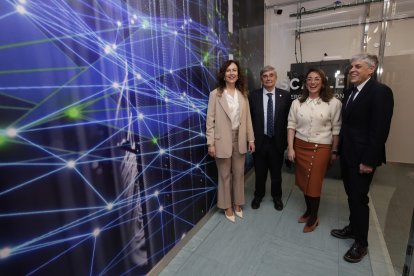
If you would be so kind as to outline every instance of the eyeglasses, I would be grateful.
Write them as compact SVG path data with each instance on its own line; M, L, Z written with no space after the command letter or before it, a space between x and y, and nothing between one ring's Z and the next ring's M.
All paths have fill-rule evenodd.
M306 82L313 82L311 81L316 82L320 82L321 80L321 78L308 78L307 77Z

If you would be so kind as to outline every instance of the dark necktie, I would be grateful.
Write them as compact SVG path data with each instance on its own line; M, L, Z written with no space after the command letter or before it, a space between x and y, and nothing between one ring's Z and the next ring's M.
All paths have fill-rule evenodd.
M273 106L272 93L267 93L268 98L269 97L267 105L267 135L271 137L273 136L274 125L273 114Z
M351 106L352 103L356 94L357 92L358 94L358 88L355 86L354 86L350 95L348 99L346 104L346 108L349 108L347 107Z

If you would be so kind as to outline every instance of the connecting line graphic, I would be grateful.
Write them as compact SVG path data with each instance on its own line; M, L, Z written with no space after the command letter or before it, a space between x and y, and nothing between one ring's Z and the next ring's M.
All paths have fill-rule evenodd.
M40 150L45 152L49 155L55 157L55 158L60 160L61 161L65 164L66 164L66 160L65 160L59 156L56 155L45 148L33 142L26 139L22 136L18 134L17 133L17 137L26 142L30 145L31 145L36 148L40 149Z
M42 264L42 265L31 271L27 274L28 276L34 274L43 268L48 265L52 262L58 259L62 256L66 254L72 250L72 249L76 248L86 241L90 239L90 237L88 236L82 240L68 248L68 249L63 251L48 261Z
M111 87L107 87L107 88L85 98L77 102L75 102L67 106L53 112L47 115L19 128L19 130L21 129L23 130L28 129L33 126L42 123L48 119L53 117L58 114L60 114L64 111L69 109L70 107L77 106L81 103L97 97L98 96L105 93L107 90L112 89ZM41 103L36 107L39 107L43 104ZM48 98L43 101L44 102L49 98L52 96L49 96ZM13 125L17 124L18 122L17 120ZM53 95L58 92L50 94ZM31 110L33 111L37 108L35 108ZM21 119L24 117L20 118Z
M93 186L83 175L77 168L74 168L74 169L78 174L85 182L95 193L96 194L101 198L103 202L107 205L108 203L105 199Z
M51 237L69 230L96 219L106 214L100 214L102 211L102 209L98 211L81 218L61 227L58 228L51 231L50 232L19 245L15 246L12 250L12 254L10 255L15 255L20 254L26 252L26 248L41 241Z
M93 266L95 257L96 243L97 238L96 236L98 235L97 233L94 239L93 242L93 247L90 267L90 274L88 275L92 276L93 274Z
M66 168L64 167L62 167L44 174L27 181L23 183L17 185L4 191L0 192L0 197L16 190L18 190L32 183L37 182L37 181L55 173L64 169Z
M58 209L44 210L34 211L22 212L4 213L0 213L0 218L12 217L27 216L41 215L52 214L83 211L89 211L98 209L102 209L102 206L91 206L89 207L80 207L76 208Z

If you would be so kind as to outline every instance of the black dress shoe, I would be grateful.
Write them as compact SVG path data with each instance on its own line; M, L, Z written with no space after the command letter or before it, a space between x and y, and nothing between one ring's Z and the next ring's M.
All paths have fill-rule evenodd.
M348 226L346 226L342 229L335 229L331 230L331 235L337 238L342 239L355 239L355 235L353 234L351 228Z
M258 209L260 207L261 199L262 198L255 197L254 198L251 204L252 209Z
M283 203L281 199L279 198L274 198L274 208L279 211L281 211L283 208Z
M354 243L351 247L346 253L343 257L345 261L352 263L356 263L361 261L366 254L367 256L367 247L362 246L356 242L354 242Z

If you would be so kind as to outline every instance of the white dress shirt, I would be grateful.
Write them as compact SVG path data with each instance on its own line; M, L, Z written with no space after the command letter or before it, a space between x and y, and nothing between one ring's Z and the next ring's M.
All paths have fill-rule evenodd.
M358 92L357 91L353 97L353 100L355 100L355 99L359 94L360 92L368 81L369 81L370 78L368 78L368 79L359 85L357 86Z
M236 89L233 96L230 95L227 91L228 90L224 90L224 95L225 93L226 98L231 114L232 130L235 130L239 128L240 122L240 109L238 97L238 90Z

